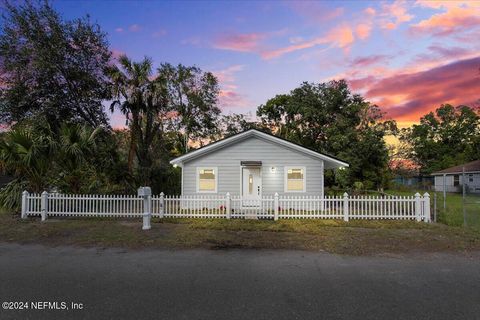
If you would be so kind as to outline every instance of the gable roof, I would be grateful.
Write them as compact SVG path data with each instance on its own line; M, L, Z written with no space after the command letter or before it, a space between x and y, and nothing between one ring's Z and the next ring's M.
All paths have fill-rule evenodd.
M271 142L294 150L321 160L331 163L335 167L349 167L348 163L332 156L320 153L313 150L294 143L282 138L254 129L250 129L248 130L226 138L217 141L178 157L170 161L170 164L180 165L184 162L214 151L251 137L255 137L266 140Z
M480 160L476 160L471 162L456 166L451 167L437 172L432 173L432 175L454 174L462 173L464 167L466 173L479 172L480 172Z

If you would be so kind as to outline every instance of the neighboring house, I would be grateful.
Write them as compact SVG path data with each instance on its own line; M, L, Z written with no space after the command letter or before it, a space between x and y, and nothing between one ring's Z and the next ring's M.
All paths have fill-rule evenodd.
M401 185L414 188L429 188L433 185L434 181L434 177L430 176L416 176L406 177L398 175L393 180L393 182L399 185Z
M347 168L348 164L331 156L325 155L269 134L252 129L213 143L174 159L169 163L182 168L182 195L224 195L228 192L233 196L242 196L242 199L251 200L258 200L264 195L272 196L276 193L283 195L309 196L313 195L324 196L324 169Z
M434 176L425 176L420 174L420 166L413 161L408 159L402 159L394 158L389 161L389 167L394 175L392 181L394 184L403 186L411 188L417 188L428 189L434 185Z
M452 167L436 172L431 174L435 176L435 191L443 191L445 186L445 190L448 192L462 192L463 184L463 170L465 170L465 183L467 192L472 193L480 193L480 160L476 160L465 164Z

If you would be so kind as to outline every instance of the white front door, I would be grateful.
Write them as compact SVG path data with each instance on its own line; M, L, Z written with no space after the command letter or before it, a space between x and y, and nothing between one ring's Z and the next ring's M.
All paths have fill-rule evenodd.
M262 183L261 172L261 168L245 167L242 170L242 199L248 201L243 204L248 205L249 201L253 205L259 205L259 202L254 200L261 200L261 191Z

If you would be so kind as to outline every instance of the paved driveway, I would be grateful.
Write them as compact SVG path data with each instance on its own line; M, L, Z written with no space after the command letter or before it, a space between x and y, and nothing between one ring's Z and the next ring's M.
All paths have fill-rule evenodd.
M70 310L0 310L0 319L276 319L480 319L480 255L469 257L441 255L398 257L351 257L309 252L245 250L219 251L192 250L188 251L139 251L83 249L69 247L55 248L1 244L0 249L0 296L2 301L36 302L36 306L49 307L38 302L57 302L60 309L63 301ZM71 302L82 304L83 310L72 310Z

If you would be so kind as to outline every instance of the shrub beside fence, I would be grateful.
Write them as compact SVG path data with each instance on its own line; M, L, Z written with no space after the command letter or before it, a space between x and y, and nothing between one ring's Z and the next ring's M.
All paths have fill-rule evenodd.
M162 193L156 196L114 195L74 195L54 193L31 194L25 191L22 195L22 218L29 216L39 216L44 220L51 216L143 217L148 219L148 223L144 223L144 229L148 229L150 217L197 218L229 218L287 219L342 219L346 221L353 219L407 219L430 222L430 198L428 192L422 196L418 193L413 196L349 196L346 192L342 197L296 196L265 196L258 200L246 200L239 196L224 195L166 196Z

